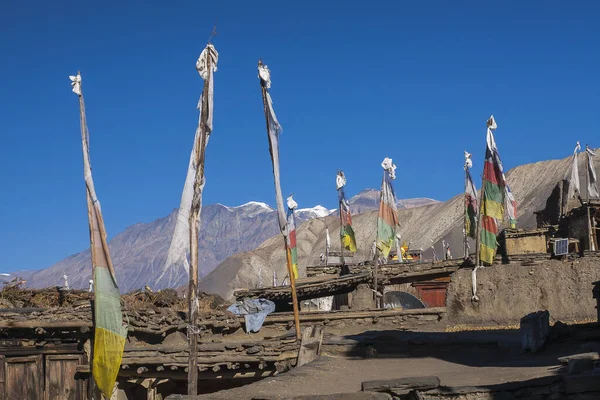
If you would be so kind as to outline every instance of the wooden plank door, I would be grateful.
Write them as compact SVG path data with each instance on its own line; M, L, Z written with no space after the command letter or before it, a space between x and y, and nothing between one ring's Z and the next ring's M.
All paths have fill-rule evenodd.
M45 358L45 381L44 400L77 400L85 398L83 381L75 378L77 365L81 364L83 357L80 355L47 355Z
M21 357L11 357L5 358L5 382L6 394L5 398L8 400L38 400L43 398L43 374L42 355Z
M0 355L0 398L4 399L7 398L6 390L5 363L5 357L4 355Z
M323 326L313 325L304 328L304 331L302 336L301 345L297 361L297 367L301 366L310 362L317 358L320 353L321 346L323 338Z

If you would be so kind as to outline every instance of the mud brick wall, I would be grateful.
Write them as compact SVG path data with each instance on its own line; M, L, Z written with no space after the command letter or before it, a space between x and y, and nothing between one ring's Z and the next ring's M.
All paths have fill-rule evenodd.
M588 230L588 223L587 214L585 214L569 219L568 234L570 238L575 238L580 240L580 245L586 250L590 249L589 243Z
M600 279L600 257L584 257L568 261L550 260L538 261L535 265L507 264L499 264L477 270L477 290L478 302L472 302L472 269L462 269L453 274L447 292L446 306L447 310L447 320L448 324L491 325L519 324L520 318L529 313L541 310L549 310L551 321L560 320L564 322L584 321L596 318L595 301L592 296L593 282Z

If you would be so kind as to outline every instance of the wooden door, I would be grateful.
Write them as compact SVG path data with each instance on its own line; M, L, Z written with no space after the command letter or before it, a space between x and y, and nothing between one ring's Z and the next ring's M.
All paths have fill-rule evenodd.
M43 398L43 376L42 355L21 357L11 357L5 358L5 398L8 400L38 400Z
M78 400L84 398L84 392L83 381L79 380L75 378L77 365L81 364L82 360L82 355L47 355L45 358L45 381L44 400Z
M428 307L445 307L446 297L446 290L450 280L450 278L439 278L432 281L415 282L412 285L417 291L419 299Z
M6 388L5 381L6 383L5 376L5 357L4 355L0 355L0 398L5 399L6 397Z

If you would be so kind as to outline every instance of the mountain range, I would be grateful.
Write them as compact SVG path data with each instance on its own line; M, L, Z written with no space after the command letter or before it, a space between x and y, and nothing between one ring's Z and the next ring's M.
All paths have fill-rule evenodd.
M278 228L276 212L266 203L252 202L236 207L229 207L219 204L204 206L202 210L199 244L200 270L200 290L230 298L235 289L271 285L274 271L281 281L286 274L283 240ZM164 265L177 214L176 208L167 216L148 223L138 223L117 234L109 243L121 290L125 292L148 285L154 289L183 286L187 280L187 273L174 274L166 281L156 281L164 272ZM398 200L401 240L408 242L411 248L422 248L429 259L434 251L441 257L443 240L449 244L455 257L463 257L463 195L459 194L445 203L425 198ZM548 197L558 182L569 174L571 161L570 157L560 160L542 161L513 168L506 175L517 204L518 228L535 228L536 220L533 212L544 208ZM333 250L339 249L339 220L336 216L337 211L317 206L297 210L297 241L300 275L305 274L306 266L320 262L320 254L325 251L326 228L330 231ZM27 280L30 287L62 285L62 275L67 273L71 288L86 288L91 275L89 249L69 257L44 270L18 272L19 276ZM366 189L349 200L358 247L353 261L363 261L370 258L371 247L376 235L376 221L379 198L378 190ZM580 180L584 186L586 172L586 157L579 157ZM472 252L474 244L470 242Z
M199 240L199 275L202 279L227 258L236 254L256 249L266 240L279 234L276 211L267 204L259 202L251 202L235 207L230 207L220 204L206 205L202 207ZM109 247L115 268L118 282L122 292L138 289L147 285L154 289L181 286L187 282L187 273L180 270L172 274L164 273L165 263L178 212L175 208L169 215L148 223L137 223L114 236L109 242ZM88 250L72 255L45 269L37 271L20 271L13 274L26 280L29 287L42 287L64 285L63 275L67 275L70 288L87 288L91 273L90 251ZM348 200L354 213L377 209L379 200L379 190L367 189ZM312 208L296 209L296 216L298 225L310 220L325 218L337 212L319 205ZM408 199L398 201L399 207L409 207L436 202L430 199ZM110 212L105 210L105 218L110 218Z
M432 258L434 249L439 257L442 253L441 241L445 241L449 244L454 257L463 257L464 198L462 193L445 202L435 202L411 208L399 209L400 233L403 241L409 242L411 248L423 248L425 258ZM227 299L231 298L234 290L242 288L254 288L260 285L271 286L275 271L279 282L287 275L284 247L282 235L276 234L254 250L236 254L223 261L220 265L200 281L199 289L208 293L216 293ZM509 185L517 203L517 212L518 228L536 228L536 219L534 212L545 208L547 199L559 181L563 180L569 173L572 157L563 159L538 162L515 167L506 174ZM319 264L321 254L325 251L326 241L326 229L328 229L332 240L332 250L340 249L339 234L339 220L331 215L323 218L313 219L301 225L297 230L297 242L300 277L306 275L306 266ZM369 211L369 204L376 200L375 192L365 191L360 199L354 202L355 209L362 212L352 218L358 249L352 262L359 262L372 258L371 248L376 236L377 211ZM586 172L585 157L579 156L579 172L583 191ZM469 239L471 252L475 251L474 243ZM596 165L596 174L600 173L599 165Z

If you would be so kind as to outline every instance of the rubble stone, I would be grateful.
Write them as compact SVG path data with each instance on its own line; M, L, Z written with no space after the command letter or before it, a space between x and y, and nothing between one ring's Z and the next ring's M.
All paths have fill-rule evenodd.
M521 349L524 351L530 351L531 353L535 353L544 346L550 330L549 319L549 312L546 310L529 314L522 318L520 323L521 343Z

